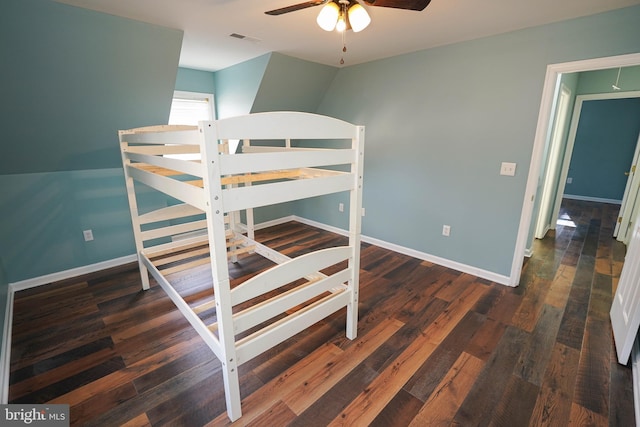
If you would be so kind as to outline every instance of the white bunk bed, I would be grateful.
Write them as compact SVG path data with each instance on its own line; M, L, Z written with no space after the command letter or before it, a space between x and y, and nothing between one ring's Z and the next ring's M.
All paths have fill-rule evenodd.
M196 126L157 126L119 131L119 137L143 289L149 289L149 272L222 363L228 417L233 421L242 416L238 366L346 306L346 335L350 340L356 338L364 139L364 127L321 115L292 112L269 112L204 122ZM291 259L254 240L253 208L338 192L349 192L349 245L319 250ZM210 263L213 278L211 299L198 307L190 305L171 284L171 273ZM274 262L274 266L231 289L228 262L235 262L241 254L254 252ZM182 202L146 212L139 212L138 182ZM229 140L242 140L242 153L228 154ZM215 309L215 323L207 324L201 313ZM337 264L343 269L328 276L320 271ZM197 155L200 160L183 160L177 157L186 155Z

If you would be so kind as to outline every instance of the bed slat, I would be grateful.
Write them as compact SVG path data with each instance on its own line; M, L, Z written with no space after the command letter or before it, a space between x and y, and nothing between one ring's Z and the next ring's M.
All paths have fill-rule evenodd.
M173 179L153 174L127 165L127 169L130 176L139 181L159 191L161 191L177 199L194 206L201 210L205 211L205 200L202 189L181 182Z
M151 240L158 238L167 237L189 232L206 229L207 227L207 220L199 220L170 226L157 228L140 233L143 241Z
M355 184L353 177L347 173L340 173L339 175L329 176L316 178L312 180L297 180L282 182L271 183L257 186L253 186L232 188L222 190L225 213L254 207L258 207L338 192L352 190Z
M139 220L141 224L147 224L155 222L163 221L187 217L197 215L205 213L204 212L188 204L179 204L158 209L139 216Z
M336 165L349 164L353 162L356 156L355 150L349 149L338 149L336 150L288 151L257 153L253 153L238 155L226 155L220 156L221 165L220 166L221 175L228 175L243 174L251 172L261 172L275 170L279 170L296 169L306 167L330 166Z

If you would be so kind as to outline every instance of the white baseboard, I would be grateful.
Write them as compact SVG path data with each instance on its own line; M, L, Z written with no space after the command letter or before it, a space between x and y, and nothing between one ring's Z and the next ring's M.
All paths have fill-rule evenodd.
M498 283L503 285L510 286L510 277L481 269L454 261L429 254L409 248L374 238L362 235L361 241L368 243L403 254L416 258L434 263L461 272L466 273ZM296 216L293 216L293 220L342 235L347 236L348 232L346 230Z
M258 230L266 228L277 225L283 224L287 222L293 221L297 221L302 222L295 215L292 215L288 216L256 224L254 226L255 229Z
M567 199L585 201L604 203L620 205L622 204L622 200L602 198L585 196L567 194L563 194L563 198Z
M137 255L133 254L122 257L93 264L50 274L21 281L9 284L9 288L15 292L22 290L28 289L54 282L71 278L86 274L92 273L110 268L116 267L128 263L137 261Z

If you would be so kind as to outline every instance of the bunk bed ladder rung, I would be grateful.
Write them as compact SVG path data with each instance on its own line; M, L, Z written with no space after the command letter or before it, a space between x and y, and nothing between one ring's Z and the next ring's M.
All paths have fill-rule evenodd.
M195 313L199 314L208 310L215 308L216 303L215 298L211 300L206 302L198 305L192 308Z

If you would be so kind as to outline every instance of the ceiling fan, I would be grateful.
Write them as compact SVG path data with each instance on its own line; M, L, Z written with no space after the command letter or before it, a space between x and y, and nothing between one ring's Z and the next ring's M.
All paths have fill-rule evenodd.
M312 0L265 12L265 14L275 16L284 14L312 7L324 5L317 17L317 23L324 31L331 31L336 30L342 34L343 42L343 52L346 52L345 31L350 29L355 32L359 32L368 26L371 21L371 19L367 12L360 2L361 1L368 6L384 7L409 10L420 11L424 10L432 0ZM344 60L340 59L340 64L344 64Z
M422 11L428 6L431 0L364 0L364 3L369 6L385 7L409 10ZM330 2L341 3L340 1L332 0L313 0L265 12L267 15L279 15L311 7L322 5ZM353 1L347 1L347 3L357 3Z

